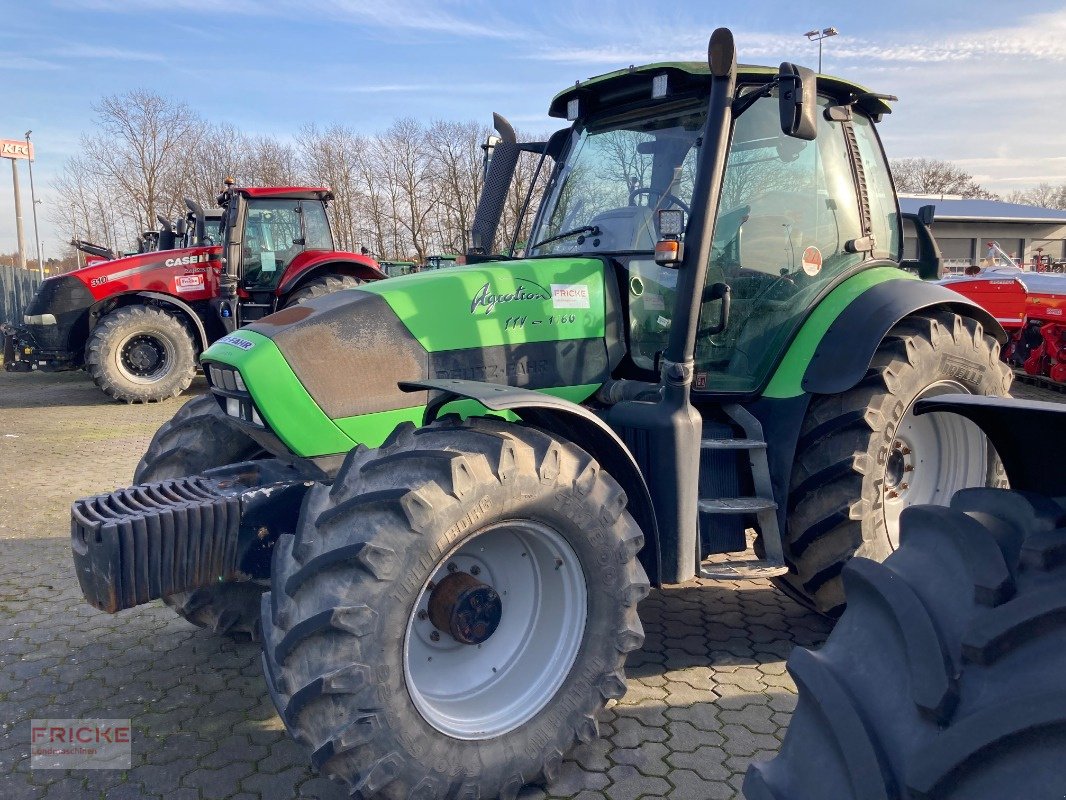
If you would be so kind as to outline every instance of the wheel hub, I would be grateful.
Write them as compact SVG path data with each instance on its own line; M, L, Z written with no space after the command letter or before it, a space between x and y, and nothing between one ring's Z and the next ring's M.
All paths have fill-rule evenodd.
M428 605L429 619L440 632L448 634L458 642L468 645L479 645L488 640L498 628L502 615L503 608L500 596L492 587L478 580L470 574L456 571L451 573L437 584L431 593Z
M887 493L893 498L908 489L907 474L913 471L912 450L907 443L897 439L894 443L886 461L884 477L884 486Z
M137 336L130 340L123 349L122 356L125 367L135 374L141 376L150 374L161 366L165 359L165 351L154 338L146 336Z

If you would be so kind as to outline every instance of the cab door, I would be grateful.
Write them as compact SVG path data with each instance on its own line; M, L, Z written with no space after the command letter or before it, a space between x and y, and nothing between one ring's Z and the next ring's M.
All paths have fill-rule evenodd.
M854 168L842 123L828 120L820 113L817 138L809 142L781 134L777 95L760 99L736 121L727 163L706 286L722 282L730 287L731 305L728 327L712 334L721 315L720 300L704 303L697 336L695 391L752 393L762 386L810 309L828 287L873 254L853 251L864 239ZM823 97L820 101L823 112L830 102Z

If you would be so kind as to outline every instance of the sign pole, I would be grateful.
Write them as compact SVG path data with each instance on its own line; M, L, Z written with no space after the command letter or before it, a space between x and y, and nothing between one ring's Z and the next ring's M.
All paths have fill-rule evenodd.
M16 217L16 225L18 252L18 266L23 269L26 269L24 235L23 222L17 165L15 159L10 159L12 168L15 213Z
M38 264L38 269L41 280L45 278L41 244L39 236L39 231L37 217L37 200L35 194L32 166L33 160L32 156L27 159L29 174L31 197L31 204L34 230L35 242ZM27 130L25 136L28 150L32 151L30 144L30 136L33 131Z

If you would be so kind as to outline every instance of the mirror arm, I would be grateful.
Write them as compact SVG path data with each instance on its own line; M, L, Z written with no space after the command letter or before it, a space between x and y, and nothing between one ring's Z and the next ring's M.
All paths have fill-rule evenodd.
M770 92L780 84L780 77L777 77L768 83L742 96L736 98L732 105L733 115L734 119L738 117L752 106L759 99L770 96Z

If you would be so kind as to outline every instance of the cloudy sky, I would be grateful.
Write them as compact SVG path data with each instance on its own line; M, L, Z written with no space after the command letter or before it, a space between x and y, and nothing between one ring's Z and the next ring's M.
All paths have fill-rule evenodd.
M574 81L630 64L705 57L707 36L719 24L733 28L741 62L776 64L785 59L815 67L818 49L801 35L808 29L835 26L841 35L826 41L822 68L901 98L880 129L890 156L952 159L995 192L1046 182L1066 183L1066 109L1061 90L1066 62L1066 9L1062 1L1022 0L1018 2L903 0L878 5L850 2L675 0L671 3L593 0L483 1L417 0L0 0L0 138L18 138L30 128L38 151L35 169L45 255L55 255L68 232L56 230L49 220L52 178L93 124L92 104L102 96L144 86L188 103L209 120L231 122L247 132L291 136L306 122L340 122L368 133L382 129L398 116L488 120L496 110L520 127L537 131L558 127L545 114L550 96ZM15 229L8 163L0 171L0 252L15 249ZM33 249L25 168L22 177L28 249Z

